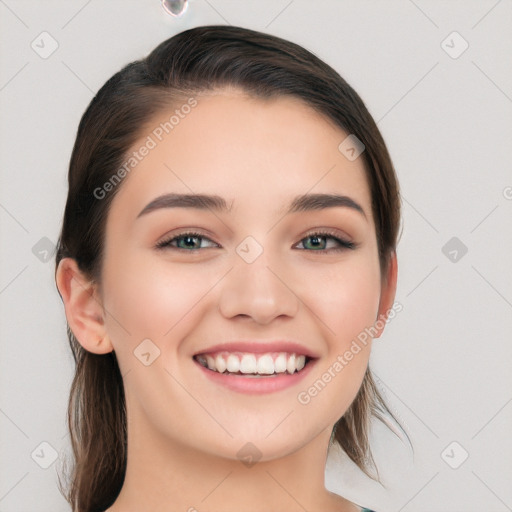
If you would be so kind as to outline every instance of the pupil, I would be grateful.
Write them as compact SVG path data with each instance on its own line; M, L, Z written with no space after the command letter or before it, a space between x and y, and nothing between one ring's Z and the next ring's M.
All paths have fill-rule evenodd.
M320 246L319 241L320 237L316 236L311 236L310 238L313 242L314 240L313 245L314 247L318 247L319 244Z
M187 236L183 238L183 240L187 246L187 247L194 246L194 245L193 241L191 244L191 240L193 240L198 237L192 236Z

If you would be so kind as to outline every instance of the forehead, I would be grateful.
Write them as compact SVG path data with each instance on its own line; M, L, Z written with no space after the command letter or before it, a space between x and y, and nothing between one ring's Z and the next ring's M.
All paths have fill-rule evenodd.
M139 152L144 145L150 147L124 178L112 205L113 210L118 203L134 205L133 218L139 213L140 209L157 195L169 192L217 194L227 199L232 212L244 207L269 209L276 215L283 212L292 196L309 192L350 194L360 203L366 203L369 212L370 196L362 157L350 162L337 147L349 135L331 121L298 98L283 96L266 99L256 98L238 90L224 89L192 96L194 103L186 98L154 116L144 127L138 140L128 153ZM182 105L195 105L185 109Z

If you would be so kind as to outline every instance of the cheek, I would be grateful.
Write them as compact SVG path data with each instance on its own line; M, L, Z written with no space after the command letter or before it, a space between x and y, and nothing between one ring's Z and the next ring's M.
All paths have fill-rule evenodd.
M370 256L351 260L350 264L337 266L331 270L318 271L310 274L311 279L303 282L308 285L303 291L303 297L307 297L306 304L318 319L317 326L321 327L328 352L314 376L302 390L302 395L298 395L298 401L312 414L321 415L328 411L330 421L337 421L344 413L357 394L365 374L371 350L371 337L366 329L373 325L377 317L380 294L380 270L374 258Z
M191 322L199 320L193 315L201 309L201 300L216 281L215 275L207 265L178 265L162 259L153 259L132 252L131 256L120 261L113 258L110 262L106 262L104 283L105 295L105 306L108 312L109 330L114 345L129 344L132 349L144 339L149 338L162 348L164 340Z
M362 293L359 287L358 301L351 294L339 293L338 300L331 303L325 303L324 316L329 324L324 334L328 344L328 353L319 364L313 375L304 384L299 391L296 398L302 413L309 417L322 418L325 424L334 424L344 415L355 398L361 386L367 368L371 350L371 337L364 331L365 327L372 325L374 318L373 313L377 306L368 307L374 302L374 294L369 291ZM359 310L356 304L360 304Z
M334 350L341 350L363 331L374 323L377 318L380 295L380 272L374 258L368 257L354 258L345 265L341 264L320 267L307 273L309 278L302 280L302 298L307 306L312 310L320 321L319 325L324 325L326 339L331 340L330 347Z

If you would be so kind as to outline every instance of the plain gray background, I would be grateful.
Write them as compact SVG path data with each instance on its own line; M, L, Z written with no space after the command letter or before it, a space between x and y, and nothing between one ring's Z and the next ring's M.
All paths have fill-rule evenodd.
M512 357L512 174L511 170L512 136L512 5L510 0L467 1L221 0L192 0L183 19L167 16L158 0L63 1L0 0L1 65L0 70L0 170L1 174L0 213L2 252L0 282L1 346L0 383L0 512L62 512L70 510L57 488L57 469L69 448L65 413L74 364L67 342L64 310L55 286L53 245L57 241L67 190L67 167L79 120L95 92L122 66L149 53L157 44L183 29L209 24L233 24L268 32L302 44L336 69L359 92L382 131L398 173L403 197L403 232L399 245L399 282L396 300L404 306L374 346L371 363L383 394L413 440L414 451L377 422L372 433L373 450L386 488L370 480L333 450L326 473L328 488L380 512L503 512L512 509L512 375L510 370Z

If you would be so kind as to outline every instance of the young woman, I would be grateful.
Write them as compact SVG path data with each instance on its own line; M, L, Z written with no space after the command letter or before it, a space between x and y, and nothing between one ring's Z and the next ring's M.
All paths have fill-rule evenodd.
M397 179L383 139L359 96L333 69L300 46L270 35L232 26L206 26L187 30L163 42L144 59L129 64L107 81L88 106L79 126L69 168L69 190L56 259L56 283L65 307L69 340L77 364L68 409L74 461L65 492L74 512L276 511L360 512L361 507L325 489L324 474L328 448L336 442L367 475L374 464L367 441L371 414L383 419L390 414L375 385L368 365L372 338L380 336L394 304L397 275L396 247L400 218L400 200Z

